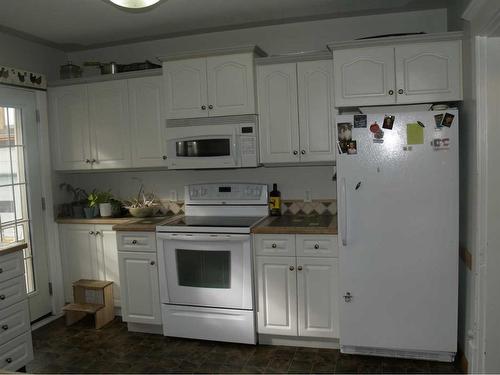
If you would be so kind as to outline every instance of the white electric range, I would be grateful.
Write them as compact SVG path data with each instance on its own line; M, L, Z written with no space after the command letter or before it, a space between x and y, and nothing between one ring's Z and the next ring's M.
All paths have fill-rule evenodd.
M267 185L247 183L217 183L189 185L185 187L185 215L158 227L157 232L160 288L164 336L169 336L256 344L252 264L251 228L268 215L268 194Z

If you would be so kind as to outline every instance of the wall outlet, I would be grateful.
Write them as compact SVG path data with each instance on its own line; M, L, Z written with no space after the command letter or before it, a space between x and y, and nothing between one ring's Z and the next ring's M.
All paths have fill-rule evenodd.
M171 190L169 194L170 200L171 201L177 202L178 197L177 195L177 191L175 190Z
M306 189L305 192L304 198L304 202L312 202L312 196L311 191L310 189Z

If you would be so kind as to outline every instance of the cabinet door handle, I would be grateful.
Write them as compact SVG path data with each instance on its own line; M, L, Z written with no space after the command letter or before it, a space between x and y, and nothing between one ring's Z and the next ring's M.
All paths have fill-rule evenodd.
M209 110L211 110L215 107L212 105L210 105L208 106Z
M90 164L91 163L90 159L86 159L85 162L85 163Z
M155 265L155 261L151 261L150 264L150 265L154 266Z
M95 234L95 236L101 235L101 232L100 231L96 231Z
M0 268L0 274L3 273L3 268Z
M293 153L294 155L298 155L298 151L296 150L294 150Z
M398 94L403 94L404 92L404 90L403 89L399 89L398 92Z
M91 164L93 164L97 162L96 159L92 159L91 162Z
M306 151L305 150L301 150L301 154L304 155L306 154Z
M289 270L292 271L294 270L294 266L289 266Z
M91 235L95 235L95 232L93 231L89 231L90 236Z
M202 110L206 110L207 106L206 108L206 105L202 105L201 108Z
M2 329L6 331L7 329L8 331L9 327L6 323L5 325L2 325Z
M11 362L12 364L12 359L13 358L9 357L5 359L6 362L10 364Z
M303 267L302 266L298 266L297 270L298 269L300 271L302 271Z
M137 244L137 240L132 240L132 245L136 245Z
M167 156L165 155L163 155L162 158L163 160L167 160Z
M277 246L276 243L273 243L271 247L274 249L278 247Z
M390 96L394 95L394 90L389 90L388 93Z
M314 247L314 249L317 249L315 250L319 249L319 244L315 244Z
M1 296L0 294L0 300L5 300L6 296L2 294Z

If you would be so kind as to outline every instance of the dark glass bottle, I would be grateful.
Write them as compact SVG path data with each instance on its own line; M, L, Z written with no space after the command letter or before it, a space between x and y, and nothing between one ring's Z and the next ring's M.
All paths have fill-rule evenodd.
M269 197L269 205L270 215L273 216L281 216L281 195L280 191L278 191L276 182L273 185L273 190L270 192Z

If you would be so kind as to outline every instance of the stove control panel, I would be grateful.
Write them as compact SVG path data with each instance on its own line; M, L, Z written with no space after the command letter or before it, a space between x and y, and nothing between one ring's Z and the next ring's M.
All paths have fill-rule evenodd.
M185 186L185 194L186 204L209 204L267 204L268 192L267 185L263 184L239 183L209 183L205 184L195 184Z

